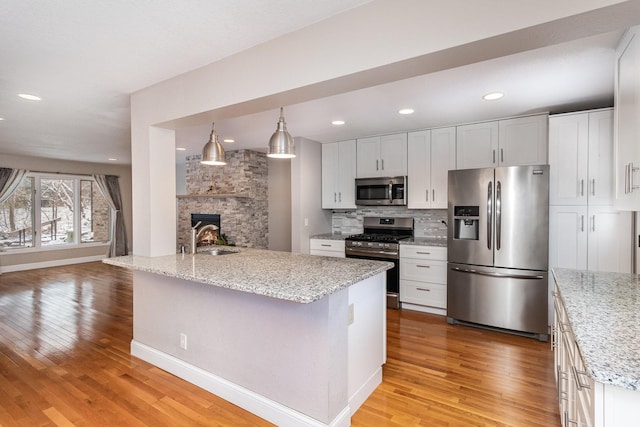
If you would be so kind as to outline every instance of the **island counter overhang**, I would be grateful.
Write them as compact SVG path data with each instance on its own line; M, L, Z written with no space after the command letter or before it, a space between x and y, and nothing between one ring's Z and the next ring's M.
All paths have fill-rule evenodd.
M386 271L392 263L352 259L344 259L244 248L232 248L239 253L220 256L182 254L158 257L129 256L106 259L105 263L133 270L133 326L132 354L205 389L277 425L350 426L350 417L382 380L382 367L386 359Z

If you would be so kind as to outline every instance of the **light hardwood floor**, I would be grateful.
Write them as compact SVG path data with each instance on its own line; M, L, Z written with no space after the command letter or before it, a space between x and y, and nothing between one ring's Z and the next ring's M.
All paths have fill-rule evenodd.
M271 424L221 399L130 355L129 346L132 336L132 299L131 276L127 270L97 263L0 274L0 426L262 426ZM560 426L554 384L552 354L548 345L531 339L462 326L447 325L443 317L404 310L388 310L388 357L383 382L352 418L352 426Z

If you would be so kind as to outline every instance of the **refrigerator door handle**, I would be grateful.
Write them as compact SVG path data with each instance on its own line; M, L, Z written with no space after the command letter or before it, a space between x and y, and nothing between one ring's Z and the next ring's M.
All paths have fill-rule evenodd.
M501 182L497 180L496 187L496 204L495 208L496 214L496 250L500 251L501 245Z
M492 195L493 184L490 180L488 184L487 201L487 246L490 251L492 249L491 245L492 229L492 214L493 216L492 207L492 201L493 193Z
M513 274L495 273L475 270L473 269L467 269L456 267L451 267L451 270L464 273L475 274L493 277L503 278L526 279L528 280L533 279L537 279L539 280L545 277L542 275L523 275Z

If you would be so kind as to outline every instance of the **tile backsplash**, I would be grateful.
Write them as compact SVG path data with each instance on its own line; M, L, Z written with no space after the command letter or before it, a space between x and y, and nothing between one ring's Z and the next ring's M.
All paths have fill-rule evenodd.
M428 238L447 238L447 226L442 222L447 220L447 209L419 210L413 210L402 207L393 206L395 207L364 207L353 210L334 210L332 213L332 233L357 234L363 232L363 217L368 216L393 217L414 217L414 236Z

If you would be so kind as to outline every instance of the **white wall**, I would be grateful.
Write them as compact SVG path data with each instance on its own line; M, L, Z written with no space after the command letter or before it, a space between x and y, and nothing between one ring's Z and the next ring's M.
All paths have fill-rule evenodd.
M291 252L291 161L286 159L275 159L267 158L268 168L268 248L272 250L286 251Z
M292 237L291 246L292 252L309 254L309 239L311 235L331 232L331 211L322 209L321 204L321 143L303 138L296 137L295 140L297 157L291 160L291 233Z

